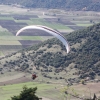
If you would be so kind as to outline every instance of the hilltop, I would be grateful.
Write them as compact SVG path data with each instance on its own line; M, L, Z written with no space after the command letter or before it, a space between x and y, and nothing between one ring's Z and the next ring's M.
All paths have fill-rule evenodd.
M2 0L4 1L0 0L1 5L2 4L6 4L9 5L16 4L21 5L25 7L36 8L55 8L53 9L57 8L61 9L74 10L78 10L93 11L100 11L100 1L98 0L48 0L50 1L46 0L27 0L29 1L25 0L20 0L22 1L18 0L17 1L15 0Z
M70 46L71 46L71 50L69 54L66 54L66 50L62 43L58 40L54 38L43 42L37 45L24 49L12 54L5 57L1 58L0 63L0 69L1 75L6 75L6 73L17 72L32 73L34 72L38 74L39 76L40 81L41 79L41 78L46 80L61 80L69 82L69 81L73 83L74 82L78 82L82 79L87 79L87 77L91 80L96 79L96 78L100 79L100 24L97 24L90 27L76 31L73 32L65 36L69 42Z

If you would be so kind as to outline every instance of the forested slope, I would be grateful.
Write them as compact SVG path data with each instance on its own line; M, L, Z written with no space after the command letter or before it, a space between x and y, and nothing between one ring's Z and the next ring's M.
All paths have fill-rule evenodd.
M62 8L60 9L75 10L84 10L89 11L87 10L92 11L100 11L100 0L0 0L0 3L3 4L18 4L22 5L26 7L39 8L60 8L58 9Z
M1 73L3 70L3 68L15 68L16 65L20 70L25 71L32 71L34 65L38 71L41 67L45 69L44 72L51 66L53 69L53 67L58 69L60 68L65 69L71 65L71 64L74 65L70 68L73 69L73 68L77 69L77 73L76 71L74 74L79 76L80 79L84 78L89 77L94 80L95 76L100 76L100 24L98 24L90 27L88 27L88 28L73 32L66 36L67 40L68 40L71 47L71 50L69 54L66 53L66 50L62 43L58 40L54 38L55 39L51 39L44 42L35 46L30 47L13 54L5 57L0 60L1 66Z

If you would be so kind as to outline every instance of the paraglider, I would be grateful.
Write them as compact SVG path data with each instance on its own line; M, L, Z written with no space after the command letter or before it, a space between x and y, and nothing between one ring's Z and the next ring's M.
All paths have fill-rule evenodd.
M16 34L17 37L22 31L29 29L36 29L44 31L54 36L60 40L66 48L68 54L70 50L70 47L67 40L66 39L61 33L51 28L45 27L47 26L37 25L30 25L32 26L27 26L20 29ZM37 78L37 75L36 74L32 74L32 78L33 80Z
M36 29L44 31L54 36L60 40L63 44L64 45L65 45L67 52L68 54L70 50L70 47L67 40L66 39L61 33L51 28L45 27L47 26L37 25L30 25L32 26L27 26L20 29L16 34L17 37L22 31L23 31L27 29Z

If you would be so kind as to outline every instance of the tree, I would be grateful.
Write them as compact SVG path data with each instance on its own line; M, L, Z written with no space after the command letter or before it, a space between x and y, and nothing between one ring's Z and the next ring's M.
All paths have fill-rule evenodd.
M25 86L24 86L22 91L21 92L18 96L15 96L11 97L11 100L39 100L39 98L35 95L37 88L38 87L32 88L28 88Z
M85 84L85 80L83 79L82 78L81 82L84 86Z

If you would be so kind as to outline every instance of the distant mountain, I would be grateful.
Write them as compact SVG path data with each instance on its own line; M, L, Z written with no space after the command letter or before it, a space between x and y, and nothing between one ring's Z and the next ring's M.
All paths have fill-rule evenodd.
M89 11L87 10L92 11L100 11L100 0L0 0L0 3L3 4L10 4L8 5L13 4L17 4L22 5L26 7L39 8L37 7L42 8L57 8L61 9L59 8L70 10L84 10Z
M0 60L0 68L1 74L4 73L5 69L7 72L7 68L11 73L11 69L13 69L23 71L32 72L34 71L33 67L35 66L36 70L41 71L44 77L47 77L45 73L46 72L55 72L52 74L59 73L64 71L66 72L65 76L69 72L69 68L71 72L74 77L76 74L79 79L84 79L88 77L91 79L93 79L97 77L97 76L100 77L100 24L95 24L97 25L94 25L85 29L84 29L77 31L71 33L66 36L67 40L68 40L71 47L71 50L69 54L66 54L66 50L62 43L58 40L54 38L55 39L51 39L32 47L24 49L16 53L14 53L5 57ZM63 77L66 78L67 76ZM72 71L75 70L77 71ZM49 67L49 71L48 69ZM61 76L60 78L62 78Z

